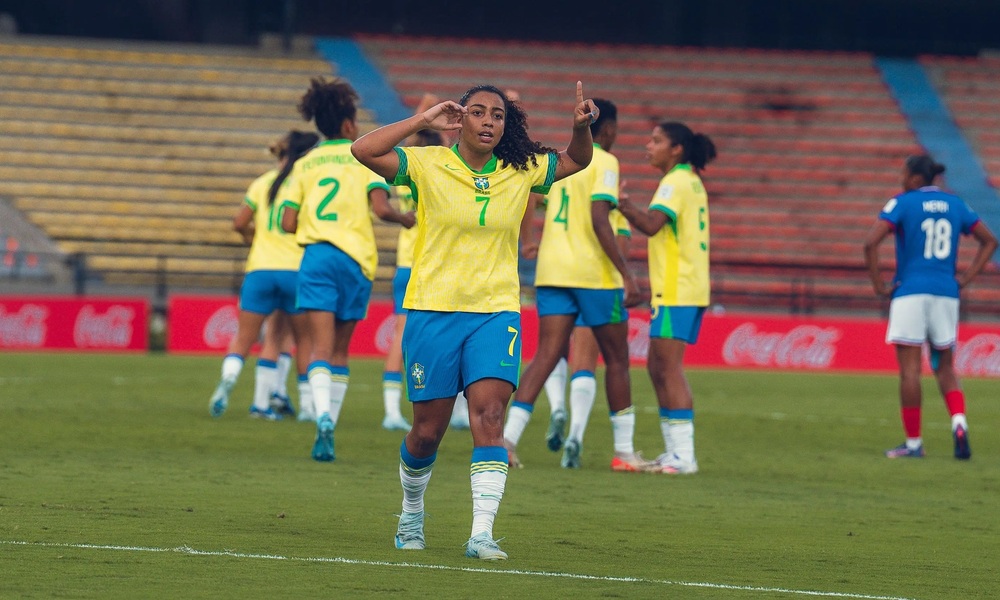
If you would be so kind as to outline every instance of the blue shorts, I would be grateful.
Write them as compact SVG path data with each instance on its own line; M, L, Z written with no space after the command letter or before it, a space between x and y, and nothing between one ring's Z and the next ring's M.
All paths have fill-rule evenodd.
M405 295L407 285L410 278L411 271L411 267L397 267L392 281L393 303L395 315L403 315L407 314L407 310L403 306L403 302Z
M485 378L495 378L509 382L516 388L519 380L521 356L521 341L520 314L512 311L492 313L444 312L409 310L402 341L408 396L411 402L416 402L453 397L472 383Z
M539 317L555 315L573 315L577 316L576 325L592 327L627 322L628 314L623 304L624 292L622 288L614 289L595 289L543 286L536 288L536 304Z
M239 308L244 311L267 315L277 310L281 310L289 314L297 314L301 312L296 307L297 272L288 270L258 270L246 273L240 292Z
M672 339L682 340L690 344L696 343L699 336L702 321L706 308L690 306L653 306L649 332L649 338Z
M338 321L359 320L365 318L373 283L364 276L359 264L340 249L328 243L317 243L306 246L299 270L297 294L297 305L299 309L324 311L334 313Z

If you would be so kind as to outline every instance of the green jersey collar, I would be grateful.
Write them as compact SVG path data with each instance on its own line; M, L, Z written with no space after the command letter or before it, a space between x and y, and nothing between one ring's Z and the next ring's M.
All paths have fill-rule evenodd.
M468 165L458 151L458 145L457 143L450 148L454 154L471 170L475 173L480 174L489 174L495 172L497 167L497 158L495 155L491 155L491 157L481 170L477 170Z
M352 142L351 140L344 138L339 138L337 139L329 139L324 141L319 144L319 146L336 145L347 144L351 144Z
M672 172L676 170L681 170L692 171L693 169L691 163L681 163L674 166L668 173Z

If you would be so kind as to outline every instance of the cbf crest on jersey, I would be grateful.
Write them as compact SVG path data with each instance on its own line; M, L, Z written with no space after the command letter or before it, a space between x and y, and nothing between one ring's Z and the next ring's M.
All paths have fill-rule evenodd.
M489 179L486 177L474 177L474 184L477 189L481 191L485 191L489 189Z
M425 368L419 363L414 363L411 368L410 374L414 384L414 389L423 389L425 386Z

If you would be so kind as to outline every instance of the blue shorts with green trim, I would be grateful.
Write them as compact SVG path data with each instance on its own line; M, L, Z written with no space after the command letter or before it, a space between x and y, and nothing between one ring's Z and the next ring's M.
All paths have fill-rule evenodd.
M334 313L337 319L342 321L359 320L365 318L373 283L364 276L360 266L354 259L335 246L326 242L306 245L299 270L297 294L297 307L304 310L316 310Z
M516 388L519 382L521 351L521 326L519 313L510 311L491 313L447 312L408 310L402 342L408 397L411 403L453 397L472 383L485 378L495 378L509 382Z
M706 307L683 306L653 306L649 332L649 338L670 339L675 339L684 341L689 344L693 344L697 342L703 317Z
M536 288L536 304L539 317L555 315L577 315L576 325L592 327L627 322L628 313L624 306L624 292L622 288L612 289L593 289L545 286Z

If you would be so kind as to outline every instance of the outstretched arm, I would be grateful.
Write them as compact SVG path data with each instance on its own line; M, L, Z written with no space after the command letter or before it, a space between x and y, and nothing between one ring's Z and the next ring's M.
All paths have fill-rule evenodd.
M973 260L963 273L957 278L960 288L966 287L981 271L997 249L998 243L997 239L986 225L981 220L972 228L971 233L979 243L979 247Z
M631 203L629 194L625 190L623 184L619 197L618 209L634 227L647 236L653 236L666 224L668 217L666 214L658 210L644 210Z
M585 100L583 95L582 82L578 81L576 89L576 102L571 141L565 150L559 153L560 159L556 170L555 179L560 180L583 169L591 163L593 152L593 141L590 130L590 124L599 117L599 111L591 100Z
M893 291L893 285L882 278L878 263L878 252L880 244L892 231L891 225L883 219L878 219L870 231L864 245L864 252L865 262L874 291L879 296L889 296Z
M397 175L399 168L399 159L393 148L407 138L424 129L433 129L439 131L453 131L461 128L461 117L467 112L466 108L453 101L444 101L420 114L379 128L363 136L354 142L351 147L352 154L360 162L382 177L390 179Z

